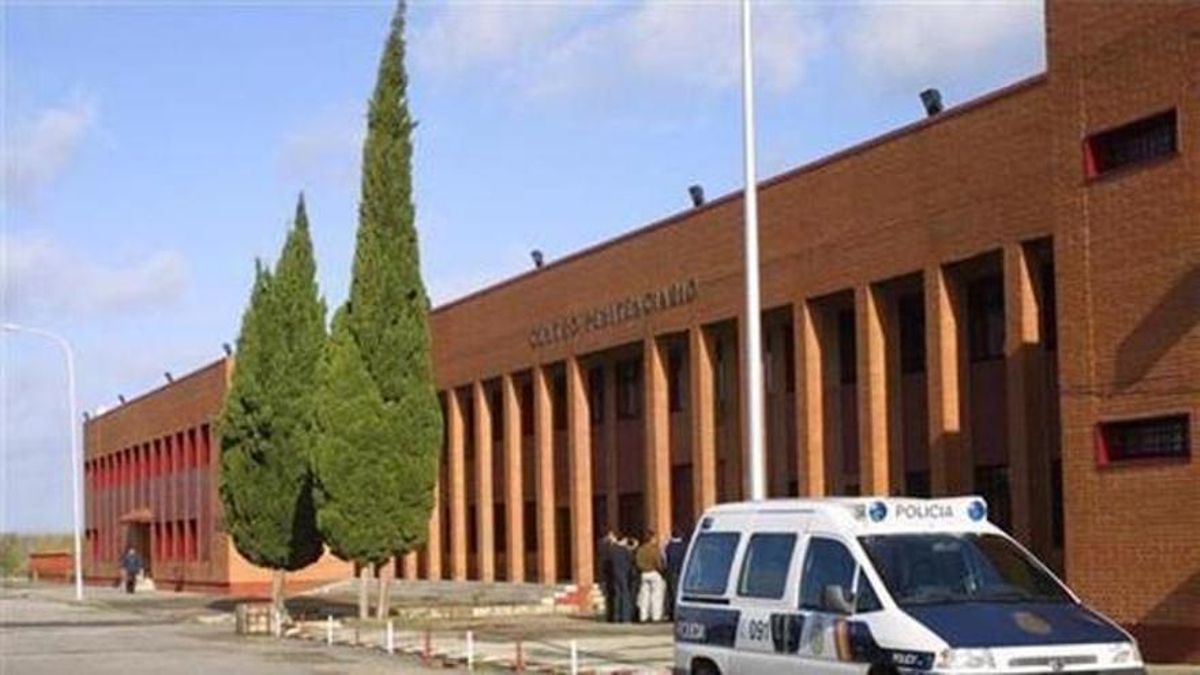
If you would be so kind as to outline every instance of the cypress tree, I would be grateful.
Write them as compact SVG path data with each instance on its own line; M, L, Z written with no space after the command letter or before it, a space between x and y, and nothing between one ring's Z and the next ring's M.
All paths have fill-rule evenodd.
M442 433L441 414L433 382L428 323L429 304L420 272L412 193L411 167L413 122L407 107L407 77L404 65L404 2L399 2L380 61L374 93L369 105L368 127L363 150L363 170L356 247L349 300L339 315L325 360L317 469L319 482L318 501L320 528L335 554L361 565L360 616L367 616L366 585L371 567L413 550L424 542ZM365 377L359 397L378 397L378 405L362 401L368 412L357 412L339 404L333 390L348 395L336 378L352 376L359 361ZM381 578L379 615L387 613L388 587ZM363 426L347 429L350 421Z
M325 338L325 306L318 293L313 252L302 195L294 219L274 274L256 260L255 284L243 319L231 385L219 420L222 454L220 493L224 508L225 525L239 553L250 562L274 570L271 599L283 610L283 574L313 564L324 551L316 522L309 461L315 441L315 404L317 373Z

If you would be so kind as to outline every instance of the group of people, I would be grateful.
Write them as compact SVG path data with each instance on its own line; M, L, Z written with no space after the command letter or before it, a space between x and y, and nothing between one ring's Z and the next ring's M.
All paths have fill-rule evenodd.
M653 531L647 531L644 542L628 536L618 537L611 529L598 542L596 550L601 588L605 598L605 617L608 622L657 622L673 619L675 591L681 574L686 545L677 532L662 543Z

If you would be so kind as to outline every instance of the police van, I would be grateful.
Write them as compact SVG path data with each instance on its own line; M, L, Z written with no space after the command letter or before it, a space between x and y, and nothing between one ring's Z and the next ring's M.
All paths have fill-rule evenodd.
M725 504L708 510L697 525L686 558L675 610L675 672L705 673L864 673L871 675L910 673L1145 673L1135 640L1111 621L1083 605L1071 591L1018 543L988 521L986 501L978 497L941 499L869 498L774 500Z

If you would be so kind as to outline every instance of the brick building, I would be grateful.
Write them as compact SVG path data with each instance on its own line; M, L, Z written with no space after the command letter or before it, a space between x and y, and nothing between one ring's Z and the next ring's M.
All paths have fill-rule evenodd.
M764 342L769 495L983 494L995 518L1058 570L1086 600L1135 629L1151 658L1200 660L1200 465L1195 458L1200 350L1200 85L1200 6L1188 2L1111 3L1047 1L1047 72L765 181L760 192ZM445 414L447 439L428 546L399 564L405 577L592 582L594 541L606 527L632 533L688 528L706 505L743 497L741 200L731 194L439 307L433 313L435 364ZM210 418L220 404L216 391L189 404ZM220 535L203 519L197 526L200 549Z
M85 579L100 583L114 583L119 579L121 555L131 546L139 550L149 574L160 588L260 592L270 587L270 571L251 564L239 555L220 525L221 511L218 492L219 444L214 428L229 382L233 359L222 359L85 422ZM303 585L350 577L352 567L328 555L310 567L288 575L288 584Z

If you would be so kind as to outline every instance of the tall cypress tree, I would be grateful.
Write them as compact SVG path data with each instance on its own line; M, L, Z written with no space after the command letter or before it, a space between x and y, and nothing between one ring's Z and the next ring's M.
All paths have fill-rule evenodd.
M232 381L219 421L222 448L220 493L224 507L225 525L237 549L249 562L274 570L271 599L282 610L284 572L297 570L317 561L323 550L312 497L312 476L309 463L315 441L315 404L317 373L325 338L325 307L316 285L314 260L303 195L274 274L256 261L256 275L249 305L244 315Z
M334 553L363 566L360 616L367 616L365 588L371 567L384 563L388 558L414 550L424 542L442 435L441 414L433 383L428 322L429 303L420 273L412 194L411 166L413 122L407 109L404 28L405 4L399 2L380 62L374 93L369 105L357 238L350 293L327 350L321 420L322 439L317 454L319 524ZM344 385L336 381L358 369L359 361L372 391L359 394L377 401L359 412L337 404L332 391ZM386 581L381 580L379 614L386 615L388 594ZM370 488L370 501L358 499L363 488ZM352 420L364 426L352 430L345 427ZM346 438L351 432L358 434L352 442Z

